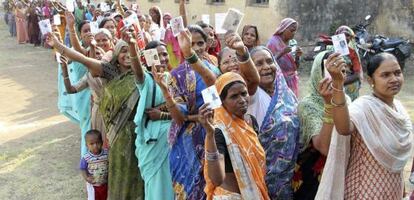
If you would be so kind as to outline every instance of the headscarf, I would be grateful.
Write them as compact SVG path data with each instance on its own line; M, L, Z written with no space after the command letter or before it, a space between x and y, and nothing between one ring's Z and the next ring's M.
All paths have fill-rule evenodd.
M348 35L352 37L355 37L355 34L353 30L349 27L345 25L340 26L335 32L335 35L343 33Z
M270 102L269 106L260 129L259 139L266 153L266 166L267 166L265 179L269 190L269 194L272 199L291 199L293 194L291 185L296 161L300 146L299 141L299 119L297 115L297 100L295 95L291 89L288 86L280 68L277 64L276 60L270 50L263 46L258 46L251 50L251 56L257 51L264 50L268 52L272 57L273 62L276 64L276 72L274 84L275 86L275 90Z
M275 32L274 35L279 35L283 33L289 26L295 23L298 25L298 22L295 20L291 18L286 18L282 20L278 27L277 27Z
M116 65L118 61L118 57L123 47L128 47L128 44L123 40L118 40L118 41L114 49L113 55L112 59L110 63L113 65Z
M245 120L230 114L223 106L215 110L214 119L216 125L222 132L226 139L227 148L240 191L241 199L259 199L263 200L270 199L268 195L267 188L264 180L265 172L265 154L263 149L254 130ZM215 85L220 95L225 87L231 83L238 81L246 84L243 78L239 74L232 72L227 72L219 77L216 81ZM212 200L215 195L219 196L223 195L224 196L229 194L229 192L219 186L214 186L208 176L208 165L204 164L205 170L204 170L206 182L206 186L205 190L208 200Z

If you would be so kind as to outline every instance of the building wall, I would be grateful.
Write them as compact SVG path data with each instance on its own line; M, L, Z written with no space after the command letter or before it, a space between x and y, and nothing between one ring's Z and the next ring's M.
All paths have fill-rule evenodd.
M246 0L225 0L226 2L222 4L211 5L206 3L206 0L189 0L187 7L187 15L190 24L200 20L202 14L210 14L210 24L214 25L214 13L225 13L229 7L238 9L245 14L242 24L239 30L241 33L241 27L246 24L253 24L258 27L260 34L261 42L264 44L273 33L276 27L283 18L288 16L297 20L300 24L296 39L306 44L313 44L318 33L327 33L329 34L339 26L345 24L352 26L358 23L368 14L372 15L373 22L369 28L370 33L377 34L382 34L386 36L400 36L414 41L414 0L342 0L269 0L268 6L254 7L248 5ZM160 2L150 2L147 0L138 0L141 12L148 13L148 9L152 6L157 5L164 11L170 12L173 16L177 16L179 4L172 0L160 0ZM127 5L134 2L125 0Z

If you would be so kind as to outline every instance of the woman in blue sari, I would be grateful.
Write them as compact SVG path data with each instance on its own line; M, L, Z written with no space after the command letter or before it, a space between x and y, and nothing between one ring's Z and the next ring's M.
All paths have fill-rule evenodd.
M204 53L206 46L207 36L199 26L188 26L188 31L181 32L178 38L180 47L186 61L171 72L170 87L169 85L170 92L164 90L163 93L169 110L173 119L168 138L171 147L169 159L172 178L176 199L191 199L198 200L207 198L204 192L205 182L203 172L205 131L198 122L198 110L204 103L200 91L215 84L216 74L212 72L220 73L218 69L207 62L199 59Z
M265 113L262 123L260 124L259 139L266 153L266 175L265 179L271 199L293 199L293 193L291 185L295 164L299 149L299 119L297 115L297 100L295 95L288 86L281 70L273 56L270 50L262 46L258 46L251 50L251 57L259 72L260 78L260 86L256 92L252 97L252 101L249 106L249 110L251 110L255 113Z

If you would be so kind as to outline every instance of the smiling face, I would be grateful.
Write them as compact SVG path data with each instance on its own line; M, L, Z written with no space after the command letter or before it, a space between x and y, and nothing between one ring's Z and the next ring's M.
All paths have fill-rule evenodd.
M131 64L131 63L130 59L128 55L128 48L127 46L123 46L121 50L119 55L118 56L118 62L122 67L126 68L130 68Z
M207 47L210 48L215 48L217 46L217 42L215 38L215 33L213 29L211 27L207 26L208 27L203 28L203 30L207 35Z
M256 46L257 42L257 38L256 29L254 27L250 27L243 33L242 38L244 44L249 48Z
M103 28L107 29L108 30L109 30L112 35L112 37L115 37L116 35L116 29L114 21L110 20L109 20L104 24Z
M247 112L249 95L248 94L247 88L244 84L240 83L235 83L229 87L227 91L227 94L222 103L223 103L224 108L229 112L238 117L243 119L244 116Z
M168 69L169 61L169 55L165 46L161 45L160 44L157 48L157 50L161 65L157 66L156 65L158 73L159 72L163 72L167 70Z
M204 53L206 49L206 42L203 38L201 34L197 32L192 32L192 48L200 58Z
M373 91L376 96L384 98L392 98L399 93L404 82L404 78L399 63L394 59L385 59L375 71L372 76L368 80L370 84L374 86Z
M112 47L111 42L107 35L101 32L102 33L99 33L95 35L95 39L97 43L97 46L102 48L105 52L109 51Z
M223 73L230 72L234 72L240 74L240 72L239 63L237 58L236 53L234 50L226 48L226 49L221 50L223 51L220 56L221 56L220 62L219 65L220 71Z
M264 88L268 88L268 87L273 85L275 79L276 73L276 64L273 59L271 55L268 51L264 50L258 50L251 55L253 61L256 66L260 76L260 86Z
M91 34L90 24L89 23L85 23L81 28L80 34L82 41L88 41L86 40L88 36L89 35Z

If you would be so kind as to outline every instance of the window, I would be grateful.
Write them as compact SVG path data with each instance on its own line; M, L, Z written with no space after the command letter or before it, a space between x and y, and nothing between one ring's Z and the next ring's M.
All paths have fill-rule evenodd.
M160 0L147 0L150 2L160 2Z
M179 3L181 1L179 0L175 0L175 3ZM186 0L187 5L189 2L189 0Z
M210 4L224 4L225 2L225 0L207 0L207 3Z
M266 8L269 4L269 0L248 0L249 7L250 6L256 6L260 7L265 6Z

